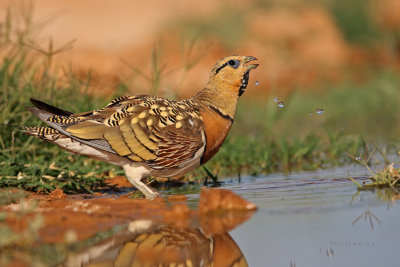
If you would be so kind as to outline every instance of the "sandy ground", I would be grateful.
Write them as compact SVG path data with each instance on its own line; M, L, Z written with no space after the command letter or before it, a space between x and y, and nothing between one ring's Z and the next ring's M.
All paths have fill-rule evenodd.
M206 220L202 220L203 215L209 214L215 211L252 211L257 208L254 204L243 199L230 191L221 189L209 189L203 188L198 210L190 210L186 203L186 197L178 195L171 197L166 200L160 197L153 201L142 199L133 199L126 196L119 197L110 195L104 197L100 194L96 196L72 195L65 195L61 189L57 189L48 195L30 193L20 202L0 207L0 210L8 213L6 221L15 231L20 232L27 228L31 216L42 214L45 220L45 227L41 227L41 238L43 242L60 242L65 241L66 230L73 230L76 234L76 240L82 240L92 236L96 233L108 229L112 226L135 220L147 219L162 223L174 224L188 227L191 220L196 219L205 232L216 233L226 232L234 227L250 214L242 216L237 219L228 217L225 222L216 217L214 222L212 216ZM39 201L38 205L35 204L31 212L26 212L25 216L15 216L16 213L30 209L33 201Z

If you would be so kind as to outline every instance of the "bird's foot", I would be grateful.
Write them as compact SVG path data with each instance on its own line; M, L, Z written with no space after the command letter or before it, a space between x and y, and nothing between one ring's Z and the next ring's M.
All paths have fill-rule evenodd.
M125 165L124 168L128 181L137 188L137 189L143 193L146 199L153 200L158 196L159 196L159 193L154 191L141 181L141 179L143 175L143 173L138 172L137 169L139 167L133 167L129 165Z
M146 192L142 192L145 196L146 199L153 200L159 196L159 193L157 192L147 193L149 192L144 193Z

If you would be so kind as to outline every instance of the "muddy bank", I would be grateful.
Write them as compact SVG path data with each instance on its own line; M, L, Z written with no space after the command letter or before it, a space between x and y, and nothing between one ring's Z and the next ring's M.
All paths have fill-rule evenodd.
M218 244L222 251L229 250L233 246L235 251L240 251L226 232L247 220L253 213L256 208L254 204L247 201L227 190L203 188L197 210L190 210L183 196L177 196L166 199L161 198L151 201L144 199L133 199L128 196L122 196L106 197L99 194L95 196L79 195L67 195L58 189L47 195L24 192L24 197L18 200L13 199L10 203L0 207L1 217L0 223L3 229L8 230L7 234L3 235L1 259L7 258L9 263L14 264L31 261L36 249L52 243L56 248L61 244L65 245L62 255L56 258L60 263L67 259L67 266L79 266L93 262L104 261L103 255L110 253L116 256L111 259L109 255L106 261L110 263L124 259L129 256L130 262L142 263L151 260L153 264L192 261L207 258L206 262L213 263L215 256L213 246L211 254L209 243ZM115 254L115 250L128 250L132 252L121 256L119 252ZM99 238L99 233L106 233L107 238ZM11 195L21 193L17 190L12 190ZM161 245L157 245L157 249L153 249L154 242ZM35 259L42 263L47 260ZM240 252L236 260L242 257ZM141 245L139 250L139 242L146 245Z

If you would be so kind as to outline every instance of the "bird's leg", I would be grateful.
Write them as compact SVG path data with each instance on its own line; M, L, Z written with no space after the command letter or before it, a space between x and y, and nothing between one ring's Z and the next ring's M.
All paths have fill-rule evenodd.
M159 194L157 192L153 192L149 187L144 184L141 180L145 175L147 171L144 167L134 167L128 164L123 166L127 178L130 183L131 183L139 190L145 195L146 199L154 200Z

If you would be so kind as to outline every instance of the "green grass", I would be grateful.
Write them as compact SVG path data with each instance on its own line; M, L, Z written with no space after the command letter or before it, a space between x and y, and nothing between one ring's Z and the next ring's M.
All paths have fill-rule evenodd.
M27 193L24 191L19 190L17 191L4 190L0 190L0 206L5 205L18 203L19 201L27 196Z
M394 195L399 195L400 183L400 169L395 168L393 162L390 162L385 152L380 149L376 146L371 152L367 145L363 156L355 156L348 154L348 156L358 163L362 165L367 169L371 176L369 177L361 183L360 183L350 176L349 179L357 186L359 190L382 189L390 189L396 194ZM376 171L371 168L371 161L377 149L387 165L383 169Z
M351 177L349 177L358 187L361 190L365 190L377 188L386 188L399 189L400 187L400 169L397 169L393 167L393 163L386 167L381 170L371 172L371 176L367 179L371 182L364 182L361 184L359 183Z
M0 63L0 181L0 187L16 187L28 190L42 192L48 192L58 187L62 188L68 192L89 192L104 185L101 175L106 171L115 169L113 173L119 173L118 169L107 164L83 158L73 158L53 145L22 134L12 127L6 125L18 126L23 125L41 125L24 107L31 105L28 101L30 97L41 99L66 108L73 112L96 108L107 103L107 99L91 96L87 93L88 81L80 80L70 73L60 76L61 70L51 66L52 58L58 53L63 51L66 47L54 48L50 40L49 50L43 50L38 48L32 43L30 34L33 30L28 19L26 19L26 25L19 26L23 31L17 30L8 14L6 23L0 24L0 49L5 52ZM54 168L48 168L52 163Z

